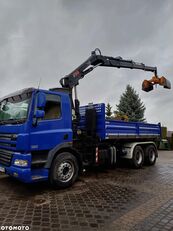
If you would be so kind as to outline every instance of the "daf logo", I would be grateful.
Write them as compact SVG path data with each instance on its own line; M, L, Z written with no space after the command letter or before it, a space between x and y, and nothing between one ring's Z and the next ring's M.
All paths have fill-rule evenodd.
M38 145L33 145L32 144L31 149L38 149Z

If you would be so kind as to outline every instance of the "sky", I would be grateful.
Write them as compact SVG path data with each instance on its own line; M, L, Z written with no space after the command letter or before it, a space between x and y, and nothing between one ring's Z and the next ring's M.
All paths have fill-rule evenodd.
M30 87L37 87L40 81L40 88L47 89L54 87L59 87L59 80L78 66L90 56L92 50L97 47L101 50L103 55L107 55L116 57L119 56L152 66L157 66L159 75L168 78L173 83L173 0L106 0L19 0L0 0L0 97L20 89ZM145 116L148 122L156 123L161 122L163 126L167 126L169 130L173 130L173 90L168 90L159 86L151 92L146 93L141 90L141 86L144 79L151 79L152 73L139 70L133 70L98 67L81 81L77 91L82 105L93 102L94 103L109 102L115 110L121 95L125 90L127 84L130 84L137 92L146 106L146 111Z

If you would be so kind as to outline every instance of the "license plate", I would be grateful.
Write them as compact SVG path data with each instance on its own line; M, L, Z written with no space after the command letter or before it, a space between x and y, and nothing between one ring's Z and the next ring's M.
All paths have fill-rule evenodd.
M5 172L5 168L1 167L0 168L0 172L6 173Z

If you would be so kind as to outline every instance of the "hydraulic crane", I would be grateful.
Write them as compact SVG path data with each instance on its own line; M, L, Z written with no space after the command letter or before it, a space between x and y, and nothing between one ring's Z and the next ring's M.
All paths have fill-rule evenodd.
M154 73L154 76L149 80L144 80L142 84L142 90L148 92L152 90L154 85L158 84L164 87L165 88L170 89L171 87L171 83L164 77L158 77L157 72L157 67L147 66L145 64L141 63L135 62L132 60L126 60L119 56L119 57L102 56L100 49L96 48L95 50L91 52L91 56L89 58L73 71L69 74L62 78L61 77L60 83L63 88L67 88L69 91L71 96L72 102L73 107L75 111L76 117L78 119L80 118L79 111L79 101L77 95L77 90L76 88L79 83L79 80L83 78L89 73L99 66L106 67L126 68L131 69L138 69ZM74 89L75 98L74 99L74 104L73 106L72 91Z

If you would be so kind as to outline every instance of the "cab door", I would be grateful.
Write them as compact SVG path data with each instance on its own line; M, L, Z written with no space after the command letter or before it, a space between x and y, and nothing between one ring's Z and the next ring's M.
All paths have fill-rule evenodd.
M36 126L32 126L31 132L30 135L30 145L31 151L48 151L52 149L56 146L62 143L67 142L71 142L72 140L72 124L71 105L70 101L69 96L68 94L60 93L54 93L46 92L46 103L44 108L43 109L45 113L44 117L42 119L38 119L37 124ZM38 105L37 104L37 95L36 97L36 101L35 105ZM35 106L34 112L35 111L37 110L37 106Z

